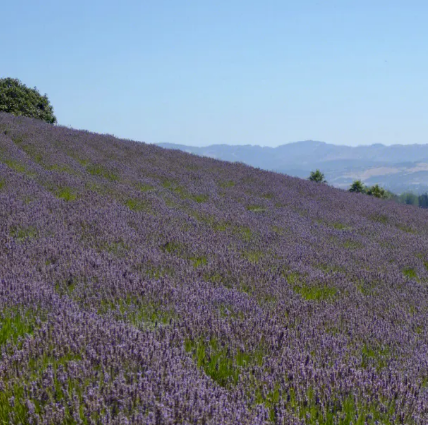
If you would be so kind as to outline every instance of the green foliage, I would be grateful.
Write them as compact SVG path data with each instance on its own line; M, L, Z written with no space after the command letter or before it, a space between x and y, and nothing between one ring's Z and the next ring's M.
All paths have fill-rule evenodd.
M41 380L46 370L51 369L54 375L54 385L46 388L46 398L39 400L33 400L35 412L40 415L43 411L44 407L52 400L63 400L65 395L59 380L58 369L60 366L66 368L71 361L75 362L81 360L81 355L70 352L64 356L58 357L51 356L46 353L39 357L33 358L29 361L28 366L32 376L33 381ZM6 382L3 391L0 392L0 424L18 423L25 424L29 424L27 399L23 388L31 383L27 382L24 385L11 382ZM84 390L88 384L87 382L73 378L68 378L67 384L68 390L76 396L80 402L82 402ZM67 406L64 411L65 419L63 423L68 424L72 424L76 423L76 418ZM85 424L89 423L81 411L79 415L80 420L79 423ZM54 347L50 347L51 352ZM12 398L13 403L9 402Z
M28 239L32 239L37 237L38 233L36 228L32 226L28 227L18 227L14 226L16 227L12 227L10 234L19 241L22 241Z
M217 222L213 222L210 226L213 230L223 232L227 231L231 226L232 225L228 222L223 221L219 221Z
M272 199L276 196L272 193L268 192L269 193L265 193L261 196L264 197L266 199Z
M360 181L362 180L355 180L351 185L349 191L349 192L360 193L366 193L366 189L365 185Z
M225 286L227 288L231 288L237 285L238 282L236 277L234 277L230 271L228 270L227 270L220 273L216 271L206 272L203 275L204 280L212 283L216 285L216 286L221 285Z
M46 168L48 170L54 171L67 173L71 174L75 174L75 172L69 167L65 165L62 165L54 164L52 165L45 165L44 168Z
M413 193L409 192L405 192L399 196L399 202L408 205L412 205L419 206L419 197Z
M4 391L0 392L0 424L10 424L13 417L21 423L27 423L28 411L27 407L25 406L24 391L22 387L17 386L12 389L8 389L8 388ZM10 399L13 396L14 401L13 406L10 402Z
M249 242L253 239L255 235L250 227L246 226L237 226L235 232L241 237L243 241Z
M203 256L201 257L191 257L190 260L191 260L194 267L194 268L198 268L206 265L208 261L207 262L207 257Z
M352 228L347 225L340 222L334 222L332 225L332 227L338 230L349 230Z
M206 202L209 198L209 196L205 194L200 194L202 195L193 195L192 194L191 199L198 203L202 203Z
M229 228L231 227L231 223L223 221L214 216L206 214L207 213L202 213L198 211L191 210L188 214L195 218L199 221L205 224L211 228L216 231L225 231Z
M327 182L324 175L321 171L317 169L317 170L311 172L309 177L308 180L318 183L327 183Z
M23 138L21 137L16 137L12 139L14 143L36 162L40 164L43 160L43 154L40 152L38 150L34 145L24 144L25 142Z
M110 312L118 319L126 322L138 328L152 329L156 328L160 325L168 325L176 316L175 311L170 308L163 307L158 303L134 296L128 295L124 298L120 298L115 300L104 300L102 301L98 310L98 314L106 314Z
M375 283L366 281L362 279L358 282L356 282L356 287L359 292L365 296L374 296L376 295L378 291L377 284Z
M53 113L53 109L46 95L42 96L38 91L37 88L31 89L26 86L17 79L5 78L0 80L0 112L4 112L13 114L17 116L24 116L39 119L52 124L56 123L57 119Z
M391 199L392 198L399 203L409 205L417 206L421 208L428 208L428 193L426 193L419 195L419 196L411 192L405 192L398 196L394 195L391 195Z
M323 301L331 299L336 295L337 289L333 287L323 286L313 286L305 285L301 286L299 285L293 286L293 290L307 300L312 301Z
M161 246L161 250L168 253L178 255L183 255L187 249L186 250L186 246L185 246L179 242L173 241L168 241L168 242Z
M225 387L231 384L236 386L242 368L254 365L262 366L264 352L260 347L252 352L239 349L235 352L226 344L222 343L217 338L205 339L201 339L195 340L188 339L185 343L185 348L187 352L191 353L198 366L203 368L206 374L212 378L219 385Z
M75 200L77 196L72 189L68 187L63 187L65 188L61 188L58 192L58 198L62 199L68 202L69 201L71 201Z
M298 397L294 388L290 388L288 395L291 409L308 425L371 425L384 424L392 425L390 418L394 415L396 408L394 399L386 400L379 396L371 400L357 401L356 397L351 394L340 397L333 395L325 404L319 402L316 392L311 387L307 391L306 396L302 397ZM274 421L275 417L271 414L271 420Z
M388 216L380 214L375 214L370 217L373 221L378 222L383 224L387 224L389 221L389 220Z
M364 245L360 242L352 240L346 240L343 245L345 249L360 249L364 247Z
M404 277L405 276L411 279L417 279L418 277L417 273L416 272L413 268L408 267L403 270Z
M143 211L148 209L148 207L147 203L139 199L130 199L125 202L125 204L126 206L133 211Z
M351 185L349 191L350 192L358 193L362 193L382 199L394 199L400 202L399 198L395 195L381 187L377 184L373 185L374 186L367 187L359 180L355 180Z
M227 188L234 187L235 186L235 182L231 180L227 181L221 182L220 181L219 186L223 188Z
M383 188L382 188L377 184L368 188L366 193L371 196L382 199L387 199L389 196L388 192Z
M177 241L170 241L160 246L160 248L164 253L168 253L191 262L195 269L206 266L208 263L208 258L204 255L196 255L192 254L188 246Z
M169 189L174 193L178 195L179 197L184 198L188 195L187 191L184 187L179 185L173 180L164 179L162 183L162 185L165 189Z
M92 164L94 165L90 165L87 167L87 171L92 175L99 176L106 178L108 180L113 181L117 181L119 178L117 174L115 172L111 171L100 165L96 165Z
M139 183L138 185L137 183L137 187L140 191L145 192L150 192L156 190L156 188L154 186L146 184L143 184Z
M9 341L16 343L19 337L32 334L35 328L34 314L31 311L21 312L16 309L8 309L0 313L0 346L4 344Z
M418 203L419 207L424 208L428 208L428 193L427 193L420 195L418 198Z
M283 235L285 231L283 227L278 226L274 225L273 227L272 225L272 231L277 234L279 235Z
M113 254L113 255L121 257L127 254L129 247L125 244L123 240L118 240L118 241L110 243L111 244L104 244L101 248L101 249Z
M258 213L259 212L265 212L267 209L265 207L258 205L249 205L248 207L247 205L247 210L250 211Z
M181 199L190 199L198 203L202 203L206 202L209 198L209 194L193 194L188 191L185 187L179 185L173 180L163 179L162 185L165 189L169 189L172 193L176 195Z
M26 171L26 167L24 165L17 161L11 160L5 160L4 163L9 167L15 171L22 173L23 173Z
M250 251L245 251L243 254L244 258L245 258L251 263L258 263L263 257L263 252L259 250L254 250Z
M55 283L55 291L60 295L68 295L68 296L72 295L78 283L78 278L75 276L69 276L69 277L62 280L57 280Z
M397 228L407 233L417 234L416 230L411 227L401 223L399 223L395 225Z
M362 350L362 361L361 366L366 369L370 365L374 366L378 370L385 368L387 366L387 362L390 355L390 351L388 347L377 347L369 346L365 344Z

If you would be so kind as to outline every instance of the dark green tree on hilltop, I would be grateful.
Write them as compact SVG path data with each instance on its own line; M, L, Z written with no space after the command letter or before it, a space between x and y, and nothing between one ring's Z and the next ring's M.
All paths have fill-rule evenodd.
M0 112L4 112L13 114L17 116L24 116L39 119L47 122L53 124L57 122L56 118L53 112L53 108L50 103L46 95L42 96L38 91L37 88L32 89L27 87L17 79L5 78L0 80Z
M311 181L319 183L327 183L327 182L324 175L321 171L317 169L316 171L312 171L308 179Z
M366 193L366 189L364 185L361 181L362 180L355 180L351 185L349 191L349 192L360 193Z
M383 199L389 198L388 197L388 193L385 189L381 187L377 184L375 184L367 189L367 193L368 195Z

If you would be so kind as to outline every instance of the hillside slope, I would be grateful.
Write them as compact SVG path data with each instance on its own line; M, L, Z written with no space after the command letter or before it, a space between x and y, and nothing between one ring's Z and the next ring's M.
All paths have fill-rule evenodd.
M0 114L0 423L93 424L426 424L428 420L428 315L428 212L286 176L152 146Z

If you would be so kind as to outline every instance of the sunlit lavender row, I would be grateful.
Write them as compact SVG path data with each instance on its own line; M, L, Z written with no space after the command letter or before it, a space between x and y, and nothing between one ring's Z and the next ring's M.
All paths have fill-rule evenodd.
M347 424L428 424L428 214L424 211L237 164L232 164L139 143L0 114L0 423L25 424Z

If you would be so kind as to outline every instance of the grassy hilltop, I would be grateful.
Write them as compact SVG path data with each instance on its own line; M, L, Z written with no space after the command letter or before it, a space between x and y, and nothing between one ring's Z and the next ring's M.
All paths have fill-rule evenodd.
M424 211L237 164L227 163L158 147L0 114L0 424L342 424L427 424L428 418L428 214Z

